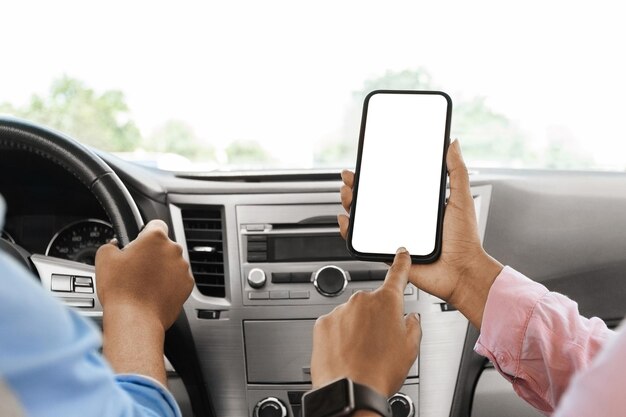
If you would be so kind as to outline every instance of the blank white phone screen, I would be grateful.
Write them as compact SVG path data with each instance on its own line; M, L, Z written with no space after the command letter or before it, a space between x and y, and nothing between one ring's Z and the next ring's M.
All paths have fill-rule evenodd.
M419 94L377 93L370 97L366 118L357 195L353 214L352 246L357 252L377 254L394 254L399 246L405 246L412 255L425 256L432 253L435 247L448 103L445 97L437 94Z

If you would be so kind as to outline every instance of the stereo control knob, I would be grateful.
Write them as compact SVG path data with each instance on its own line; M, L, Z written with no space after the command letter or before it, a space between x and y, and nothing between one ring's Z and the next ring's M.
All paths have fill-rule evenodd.
M265 273L262 269L254 268L249 271L247 278L248 284L253 288L260 288L264 286L266 282L266 277Z
M392 411L392 417L415 417L415 409L414 404L411 398L405 394L401 393L397 393L389 399L389 403Z
M332 265L328 265L319 269L315 274L313 283L319 293L329 297L337 296L345 290L348 280L345 272L339 267Z
M288 413L286 408L281 401L274 397L267 397L256 404L254 411L254 417L287 417Z

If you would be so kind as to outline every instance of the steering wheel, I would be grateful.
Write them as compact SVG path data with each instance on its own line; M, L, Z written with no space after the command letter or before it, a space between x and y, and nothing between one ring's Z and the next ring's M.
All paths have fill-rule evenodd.
M137 236L144 224L137 206L127 189L116 174L103 160L90 150L68 136L17 118L7 117L0 117L0 150L16 150L28 152L50 160L63 168L83 183L97 199L110 219L118 241L121 247L125 246ZM67 305L80 308L85 315L99 317L102 313L102 308L97 296L95 271L95 267L76 262L38 254L34 254L29 257L37 272L44 288L60 298ZM9 253L23 260L29 256L22 248L11 247L5 240L2 247L8 247ZM76 277L81 278L80 285L76 285ZM53 291L61 288L63 292Z
M110 220L120 246L124 247L136 237L143 226L143 221L137 206L127 189L113 170L96 154L73 139L63 134L17 118L0 116L0 150L15 150L28 152L52 161L73 175L85 185L99 202ZM0 248L18 259L40 277L43 288L70 307L77 307L84 316L102 317L102 307L97 296L97 286L94 266L40 254L30 254L19 246L0 238ZM215 416L211 401L208 396L197 354L194 348L188 321L183 310L178 319L166 333L165 342L165 353L178 372L188 392L195 415ZM53 291L57 286L67 283L68 279L75 281L62 292ZM76 278L80 278L80 285L76 285Z

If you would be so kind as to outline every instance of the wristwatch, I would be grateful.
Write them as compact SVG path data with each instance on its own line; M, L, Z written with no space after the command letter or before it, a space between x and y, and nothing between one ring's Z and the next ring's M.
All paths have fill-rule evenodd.
M356 383L347 378L342 378L318 389L307 392L302 398L303 413L301 417L339 417L348 416L359 410L370 410L384 417L392 417L392 412L387 398L370 388L364 385Z

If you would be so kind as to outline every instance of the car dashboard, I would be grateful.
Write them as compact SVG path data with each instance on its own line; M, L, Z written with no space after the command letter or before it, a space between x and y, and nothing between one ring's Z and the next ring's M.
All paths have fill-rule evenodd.
M310 388L310 364L312 329L315 319L346 301L356 290L370 291L381 285L387 266L381 263L355 261L346 251L335 220L341 209L339 172L299 172L218 174L214 175L174 174L134 165L102 152L101 157L115 170L136 200L144 219L161 218L170 225L170 236L182 245L197 284L184 306L187 333L170 335L165 351L185 383L193 410L206 410L216 416L301 416L301 395ZM624 315L623 301L626 289L622 279L626 264L626 176L622 174L500 170L486 170L470 175L480 236L487 251L497 259L579 302L582 314L599 316L614 326ZM423 332L420 354L399 393L393 397L395 416L540 415L517 400L509 386L486 362L471 351L479 334L453 306L410 285L405 292L405 311L420 313ZM88 248L111 238L106 215L84 186L48 161L30 161L28 155L11 156L2 161L0 189L9 207L4 232L31 253L46 254L52 249L66 251L67 257L87 264L92 257ZM78 309L97 319L99 304ZM502 405L495 407L493 399L497 397Z

